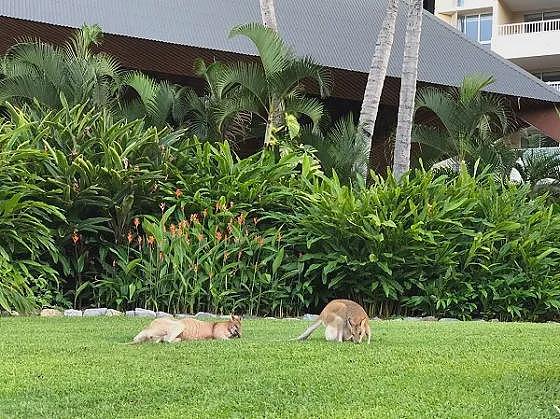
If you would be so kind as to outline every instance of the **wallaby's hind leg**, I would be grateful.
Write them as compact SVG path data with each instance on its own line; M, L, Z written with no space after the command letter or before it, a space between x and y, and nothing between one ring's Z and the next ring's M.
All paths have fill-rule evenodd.
M328 341L337 341L338 339L338 331L337 327L330 325L326 327L325 332L325 339Z
M147 329L142 331L133 339L133 343L143 343L148 341L152 341L159 342L162 340L162 333L150 328Z
M178 324L170 326L168 328L164 337L163 338L164 341L169 343L174 342L178 342L182 339L179 338L184 329L183 325L179 323Z

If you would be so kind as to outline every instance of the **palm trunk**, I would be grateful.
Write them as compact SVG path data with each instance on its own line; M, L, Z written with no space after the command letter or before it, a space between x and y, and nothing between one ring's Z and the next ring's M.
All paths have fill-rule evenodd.
M271 29L276 32L278 32L278 28L275 11L274 0L260 0L260 7L263 25Z
M283 117L280 104L277 98L273 97L269 100L271 100L268 119L266 129L264 142L265 146L270 146L273 142L273 129L282 125ZM275 10L274 0L260 0L260 7L263 25L278 33L278 27Z
M421 34L423 6L422 0L410 0L409 4L402 71L400 93L400 99L398 119L394 149L393 172L394 176L399 179L410 169L410 162L411 138L415 106L416 86L417 80L419 51Z
M367 178L369 165L369 157L371 152L374 128L379 108L382 90L388 67L394 37L396 21L398 13L398 4L399 0L388 0L387 11L380 31L377 40L365 90L364 97L360 114L359 125L362 131L356 140L365 142L363 149L367 157L363 161L358 164L357 171Z

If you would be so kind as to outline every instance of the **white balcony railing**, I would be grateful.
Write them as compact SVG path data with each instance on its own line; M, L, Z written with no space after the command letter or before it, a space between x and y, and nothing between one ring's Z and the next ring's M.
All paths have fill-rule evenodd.
M547 82L548 85L560 91L560 81L555 81L557 82Z
M526 34L543 32L556 31L560 31L560 19L556 19L552 20L548 20L533 22L528 22L509 24L499 25L497 29L498 31L498 36L505 36L521 34Z

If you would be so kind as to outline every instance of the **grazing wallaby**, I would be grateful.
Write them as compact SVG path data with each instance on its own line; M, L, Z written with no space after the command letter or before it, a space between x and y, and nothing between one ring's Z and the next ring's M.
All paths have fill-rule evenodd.
M241 316L231 315L229 320L221 322L206 322L190 318L181 319L165 318L156 319L133 339L133 343L142 343L147 341L162 342L177 342L187 340L194 340L217 339L225 340L238 337L241 337Z
M330 341L336 341L340 342L351 339L354 343L361 343L364 337L367 336L369 345L371 338L371 333L369 323L369 319L364 309L357 303L353 301L341 299L331 301L327 304L320 314L318 319L312 324L308 328L302 335L298 337L298 340L305 340L322 324L326 325L325 338Z

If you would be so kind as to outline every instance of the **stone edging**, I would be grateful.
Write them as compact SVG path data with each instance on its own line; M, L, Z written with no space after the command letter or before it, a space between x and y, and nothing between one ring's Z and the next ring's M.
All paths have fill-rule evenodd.
M63 311L61 310L47 308L38 313L40 317L106 317L121 316L132 317L155 318L171 317L182 318L211 319L227 319L230 315L221 315L205 312L199 312L193 315L178 313L174 315L163 311L156 311L138 308L124 312L112 309L104 308L93 308L82 310L68 309ZM382 319L376 316L370 320L375 321L381 321L385 320L390 321L429 322L461 322L461 320L454 318L437 318L433 316L426 316L422 317L398 317L387 319ZM294 320L313 321L317 319L319 315L313 314L306 314L300 317L286 317L282 318L272 317L258 317L246 316L243 318L250 319L279 320ZM21 315L14 311L1 311L2 317L14 317ZM497 319L486 320L482 319L473 319L469 322L501 322ZM559 323L554 321L549 321L547 323Z
M93 308L82 310L70 309L62 310L47 308L35 313L42 317L108 317L119 316L134 317L157 318L167 317L186 318L209 319L227 319L230 315L221 315L205 312L199 312L193 315L180 313L172 314L161 311L156 311L138 308L124 312L112 309L104 308ZM400 317L385 320L396 321L430 321L457 322L461 320L450 318L443 318L439 319L432 316L426 316L424 317ZM282 318L272 317L260 317L244 316L245 319L284 320L294 320L313 321L317 319L319 315L313 314L306 314L300 317L286 317ZM4 311L0 312L3 317L20 316L19 313L13 311L9 312ZM374 317L372 321L383 321L378 317ZM475 321L486 321L484 320L472 320ZM498 321L496 318L491 321Z

